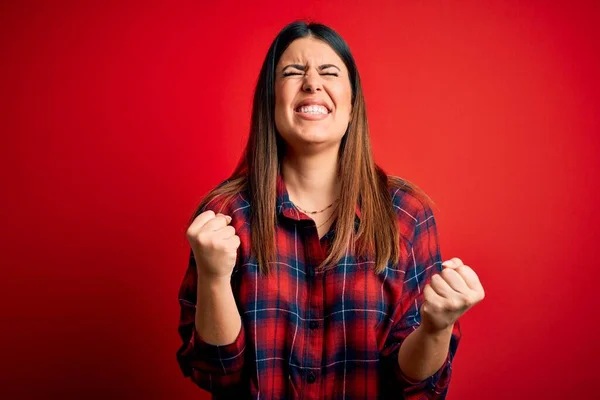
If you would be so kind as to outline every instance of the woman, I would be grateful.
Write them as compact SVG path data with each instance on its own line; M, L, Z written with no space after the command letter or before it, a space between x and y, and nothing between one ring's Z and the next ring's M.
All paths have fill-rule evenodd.
M286 26L273 41L262 67L255 91L250 135L244 155L232 176L207 195L190 221L187 236L191 246L189 265L180 290L181 317L179 331L183 344L176 354L183 373L216 398L288 399L445 398L450 380L451 365L460 337L458 317L485 296L476 274L457 257L441 264L435 221L426 195L408 182L386 174L372 160L365 106L358 71L346 43L335 31L323 25L298 22Z

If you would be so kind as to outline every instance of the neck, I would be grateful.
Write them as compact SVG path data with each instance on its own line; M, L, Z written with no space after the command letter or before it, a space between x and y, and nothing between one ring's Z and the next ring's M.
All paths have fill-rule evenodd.
M333 202L339 195L340 184L337 172L338 158L338 149L336 148L329 152L307 155L298 155L290 151L283 157L281 169L283 178L291 201L306 210L316 210L324 208Z

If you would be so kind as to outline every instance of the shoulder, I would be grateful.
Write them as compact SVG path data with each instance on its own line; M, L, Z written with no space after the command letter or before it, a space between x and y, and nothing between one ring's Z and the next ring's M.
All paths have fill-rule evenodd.
M396 213L401 231L410 238L415 229L425 223L434 222L433 202L425 192L413 183L399 177L392 175L388 175L388 189L391 196L392 205Z
M221 213L231 217L231 222L228 224L235 229L235 233L240 239L240 246L237 251L238 251L237 265L247 259L250 253L250 241L251 237L250 224L250 208L249 197L246 188L246 181L244 177L234 178L222 181L215 186L205 195L197 209L195 216L210 210L216 214Z
M222 213L230 216L234 219L245 221L248 220L250 204L248 200L249 197L244 187L240 183L235 180L228 179L220 182L209 191L203 199L200 206L197 211L196 215L206 211L211 210L216 213Z

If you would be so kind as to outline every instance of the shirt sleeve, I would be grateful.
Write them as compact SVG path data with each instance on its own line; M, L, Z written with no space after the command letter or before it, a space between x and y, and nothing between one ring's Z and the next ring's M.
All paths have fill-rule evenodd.
M415 222L413 239L408 247L408 255L402 288L401 298L392 315L393 324L382 351L382 356L385 379L390 386L386 392L397 394L396 398L409 400L434 399L444 399L447 393L451 377L453 359L461 336L459 320L455 322L446 359L440 369L431 376L421 381L414 381L408 378L400 369L397 359L399 349L405 338L417 328L421 322L420 308L424 300L423 293L424 286L430 281L433 275L442 271L442 261L439 248L437 229L433 212L429 207L425 207Z
M197 274L195 260L192 250L190 250L189 264L179 291L179 301L181 310L178 330L182 343L176 354L178 363L185 377L189 378L200 387L210 392L214 395L225 396L238 394L244 366L245 334L243 322L239 333L233 343L225 345L213 345L205 342L198 334L195 328L195 315L197 304Z

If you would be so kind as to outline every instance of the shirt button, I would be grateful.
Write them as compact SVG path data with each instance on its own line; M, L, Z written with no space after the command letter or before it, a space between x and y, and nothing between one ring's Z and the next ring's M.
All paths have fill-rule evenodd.
M316 329L320 326L319 325L318 321L310 321L309 325L310 329Z
M307 382L310 384L314 383L316 381L316 377L313 372L310 372L307 377Z

